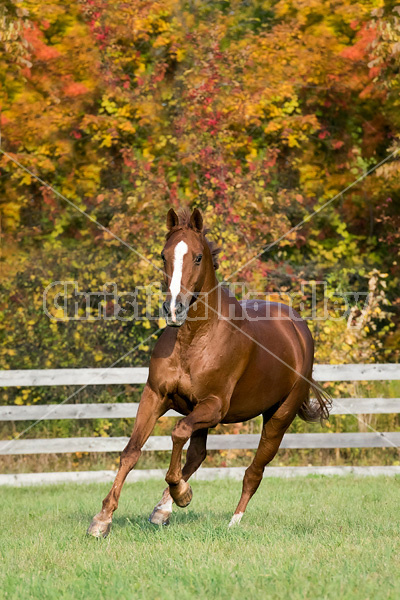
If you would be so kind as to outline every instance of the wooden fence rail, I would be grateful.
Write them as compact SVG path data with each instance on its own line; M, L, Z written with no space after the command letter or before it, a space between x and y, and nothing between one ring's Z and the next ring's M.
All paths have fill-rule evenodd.
M0 387L45 386L80 386L122 384L145 384L148 374L148 368L109 368L99 369L20 370L0 372ZM23 406L0 406L0 421L29 421L63 419L128 418L136 418L138 403L126 403L90 404L84 403ZM120 452L129 440L124 437L84 437L78 438L0 440L0 455L89 452ZM285 434L280 448L302 449L307 448L381 448L400 447L400 432L370 432ZM400 380L400 364L348 364L344 365L315 365L313 377L321 382L388 380ZM331 414L387 414L400 412L400 398L360 398L335 398ZM209 435L207 446L209 450L254 449L258 447L259 435L247 434L230 435ZM60 481L63 475L65 481L84 480L72 473L51 474L0 475L0 484L22 485L23 483ZM144 447L145 451L167 451L172 449L170 436L151 436ZM399 472L397 467L365 467L371 475L374 468L387 474ZM230 469L202 469L209 472L204 478L213 479L219 471L224 472L217 477L226 475ZM304 474L315 468L296 467L289 472ZM288 476L289 467L273 468L283 476ZM139 471L136 480L148 477L150 472ZM170 410L164 417L180 417L179 413ZM364 467L350 468L346 472L360 472ZM332 467L336 474L342 467ZM88 480L94 479L88 473ZM324 473L330 471L326 466Z
M99 404L91 403L89 404L54 404L23 406L0 406L0 421L55 420L69 419L126 418L136 418L139 403L105 403ZM385 414L400 413L400 398L339 398L333 400L331 415L344 414ZM170 409L162 418L169 417L183 417L180 413Z
M101 385L110 384L143 384L147 381L148 373L148 368L140 367L130 368L98 368L76 369L38 370L16 370L0 371L0 387L21 386ZM400 364L346 364L342 365L320 364L314 366L313 376L318 381L354 381L393 380L400 379Z
M0 455L90 452L121 452L126 445L129 438L125 437L81 437L77 438L35 439L19 439L0 442ZM309 433L287 434L283 438L280 448L289 449L337 448L347 448L400 447L400 432L370 432L366 433L353 432L349 433ZM227 435L209 435L207 441L207 450L252 449L257 449L260 438L260 434L231 434ZM151 436L143 447L143 451L170 451L172 447L172 441L170 436Z

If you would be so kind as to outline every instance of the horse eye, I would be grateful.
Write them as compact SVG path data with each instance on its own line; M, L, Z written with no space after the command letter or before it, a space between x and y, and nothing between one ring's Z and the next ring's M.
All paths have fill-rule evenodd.
M166 261L164 253L162 251L161 255L161 259L165 262Z
M202 254L198 254L200 255L197 255L194 261L196 265L199 265L201 262L202 258Z

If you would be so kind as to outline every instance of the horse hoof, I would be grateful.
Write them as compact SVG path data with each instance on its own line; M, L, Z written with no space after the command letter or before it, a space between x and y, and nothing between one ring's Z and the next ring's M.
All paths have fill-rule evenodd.
M111 527L111 519L109 522L105 521L100 521L94 518L93 519L87 531L87 535L89 535L98 538L102 537L106 538L110 531Z
M188 483L183 480L181 480L178 484L174 486L170 486L170 493L173 499L177 506L183 508L189 505L192 499L193 495L192 488Z
M169 525L171 512L169 512L161 510L155 508L148 519L150 523L154 525L161 526L165 526Z

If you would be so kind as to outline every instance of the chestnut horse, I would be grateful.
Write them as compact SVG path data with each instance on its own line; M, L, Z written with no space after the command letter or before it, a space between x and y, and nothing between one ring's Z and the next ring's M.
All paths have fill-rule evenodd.
M173 502L184 508L191 501L192 493L188 480L205 459L208 429L220 423L238 423L263 415L263 425L260 443L251 464L245 473L241 498L229 525L238 523L262 479L265 466L274 458L286 430L297 415L308 422L328 417L329 399L312 380L314 348L312 336L306 324L297 313L284 304L254 301L240 303L218 284L215 273L218 250L206 237L201 212L196 208L192 214L184 212L179 216L170 208L167 217L168 232L162 256L168 293L162 308L168 325L156 344L150 361L149 376L142 395L132 435L121 456L119 469L111 489L102 504L102 509L92 520L87 532L97 537L106 536L110 530L113 513L116 509L124 481L137 462L158 418L171 408L186 416L178 422L172 433L173 448L166 480L168 486L149 518L153 524L168 524ZM181 469L182 447L190 440L185 466ZM310 387L317 400L310 401Z

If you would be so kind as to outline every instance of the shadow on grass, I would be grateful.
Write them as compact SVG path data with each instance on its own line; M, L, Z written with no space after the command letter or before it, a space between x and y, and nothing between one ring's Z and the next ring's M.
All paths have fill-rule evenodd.
M166 529L173 525L192 524L203 522L215 522L217 514L208 512L207 514L191 511L186 513L180 512L172 513L170 526L157 526L149 522L150 513L128 514L115 514L113 517L113 524L121 528L134 526L147 531L156 531L160 529ZM94 514L87 512L74 512L64 516L70 521L90 524ZM228 515L217 515L219 517L227 519Z
M161 529L167 529L176 525L189 524L195 524L200 522L204 522L205 518L204 514L193 511L187 512L185 513L177 511L171 515L170 524L166 526L158 526L149 522L150 513L148 514L144 513L136 515L115 515L113 519L113 524L119 527L125 527L134 526L147 531L152 531L156 532ZM210 519L210 512L207 519L208 521Z
M170 524L166 526L160 526L152 524L148 520L151 512L143 509L136 513L128 509L123 512L118 511L114 514L111 531L111 535L118 535L119 530L125 539L126 534L132 534L136 542L147 542L162 537L170 538L172 534L182 541L194 539L204 542L231 538L247 540L254 536L254 525L250 522L244 523L239 527L229 529L228 525L232 516L232 511L222 510L212 510L206 509L198 511L191 508L185 509L174 507L170 520ZM66 519L85 533L95 513L90 511L83 507L80 511L75 510L64 515Z

